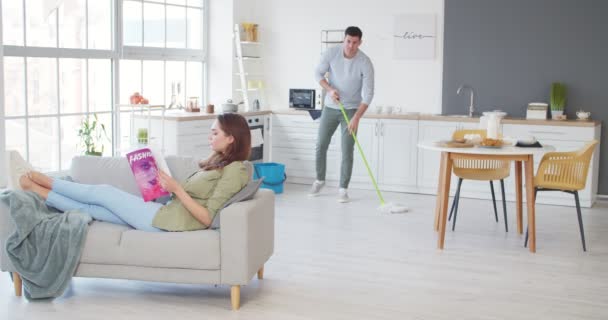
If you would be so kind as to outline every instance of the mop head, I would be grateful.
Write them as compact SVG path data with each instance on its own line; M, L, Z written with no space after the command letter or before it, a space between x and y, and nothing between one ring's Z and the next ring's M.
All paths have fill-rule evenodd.
M385 203L380 206L379 209L382 213L392 214L399 213L404 213L409 211L409 208L403 205L394 203Z

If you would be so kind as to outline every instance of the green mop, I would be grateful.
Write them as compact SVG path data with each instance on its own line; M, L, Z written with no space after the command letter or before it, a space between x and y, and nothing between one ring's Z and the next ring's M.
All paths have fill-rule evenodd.
M365 165L374 187L376 191L380 201L380 205L379 210L385 213L400 213L409 211L409 209L403 205L392 203L386 203L380 191L366 158L357 138L356 134L353 131L352 135L354 139L355 143ZM347 125L350 125L350 121L342 103L338 101L339 106Z

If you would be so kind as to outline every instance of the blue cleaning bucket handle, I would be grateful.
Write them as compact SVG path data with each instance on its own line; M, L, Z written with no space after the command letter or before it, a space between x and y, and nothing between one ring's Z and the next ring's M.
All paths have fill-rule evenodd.
M284 173L284 176L282 181L278 182L268 182L266 178L264 182L262 182L266 185L273 186L278 186L282 184L286 181L287 177L286 173ZM262 178L262 176L258 171L258 167L254 165L254 169L256 174L258 177L258 178Z

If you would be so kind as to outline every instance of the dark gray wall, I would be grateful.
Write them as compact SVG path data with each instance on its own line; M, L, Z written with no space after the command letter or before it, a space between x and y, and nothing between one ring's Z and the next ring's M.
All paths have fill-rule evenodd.
M456 91L460 84L469 84L476 89L476 111L502 109L514 117L525 117L525 108L529 102L542 101L548 102L551 82L559 81L567 84L568 96L565 110L569 118L574 117L576 110L581 108L591 112L593 119L602 121L602 128L608 119L608 0L445 0L444 66L443 83L443 112L451 114L466 114L468 104L468 94L457 96ZM608 130L602 130L599 194L608 194Z

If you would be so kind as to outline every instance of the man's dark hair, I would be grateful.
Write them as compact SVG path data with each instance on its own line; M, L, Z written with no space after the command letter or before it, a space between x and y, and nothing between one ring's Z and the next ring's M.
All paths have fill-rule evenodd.
M348 35L352 37L357 37L360 39L362 39L362 33L361 29L355 26L350 26L346 28L345 33L345 37Z

